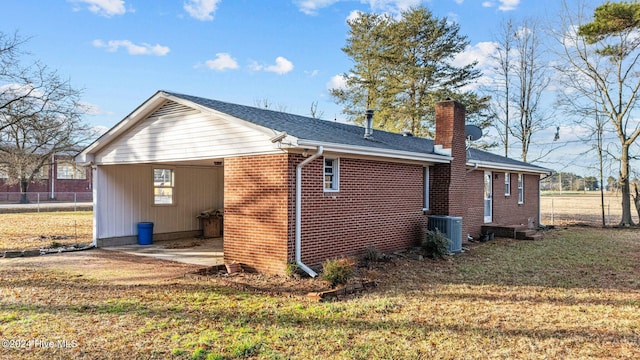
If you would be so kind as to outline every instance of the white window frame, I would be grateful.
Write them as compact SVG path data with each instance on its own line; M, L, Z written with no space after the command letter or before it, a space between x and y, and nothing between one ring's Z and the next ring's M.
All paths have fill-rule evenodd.
M511 177L511 173L509 172L505 172L505 196L510 196L511 194L511 180L510 182Z
M429 206L429 200L430 202L429 194L430 190L429 183L429 170L430 170L428 166L424 166L426 167L423 167L423 181L424 179L423 188L423 211L428 211L430 207Z
M518 204L524 204L524 175L521 173L519 173L518 176Z
M339 158L323 157L323 192L339 192L340 176L340 163ZM328 183L327 176L331 176L332 178L330 185L330 187L327 187ZM333 160L332 164L330 167L327 166L327 160ZM327 169L330 168L332 172L328 174Z
M175 169L170 167L152 167L152 190L153 188L152 197L154 206L172 206L176 204L175 197ZM156 170L170 171L171 180L169 185L163 185L164 183L156 186L155 175ZM164 189L170 189L170 202L158 202L156 196L157 192L160 192L159 196L163 196Z
M59 180L86 180L86 169L83 167L72 161L61 160L56 162L56 172L55 177Z

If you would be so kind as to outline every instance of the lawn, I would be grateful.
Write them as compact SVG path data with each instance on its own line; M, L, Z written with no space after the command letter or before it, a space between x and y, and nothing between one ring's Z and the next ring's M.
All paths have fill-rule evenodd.
M569 228L548 233L544 240L532 242L501 239L475 246L469 251L445 261L399 259L364 272L380 284L373 291L340 301L316 302L300 297L286 297L264 291L256 292L228 285L234 277L203 279L184 278L183 274L198 267L99 250L17 259L0 259L0 337L3 341L0 358L145 359L153 358L206 359L316 359L431 359L485 359L490 358L515 359L640 358L640 235L636 229ZM12 340L29 341L30 348L8 348ZM264 276L255 275L254 280L264 281Z
M79 211L77 212L40 212L18 213L0 213L0 251L13 250L35 249L79 243L90 244L92 239L92 211Z

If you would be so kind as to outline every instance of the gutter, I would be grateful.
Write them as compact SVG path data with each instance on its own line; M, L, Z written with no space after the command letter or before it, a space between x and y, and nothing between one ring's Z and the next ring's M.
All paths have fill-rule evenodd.
M476 162L473 167L473 168L470 169L466 171L467 174L472 172L478 169L478 165L479 166L477 162Z
M306 159L296 166L296 182L295 205L295 260L297 265L308 274L312 277L316 277L318 274L302 262L301 257L301 224L302 186L302 168L312 161L321 156L324 150L322 145L317 147L317 152L310 157Z
M478 161L470 160L474 163L467 162L466 166L479 166L484 168L493 169L512 172L520 172L535 173L543 175L550 175L554 172L549 169L542 168L535 166L530 166L498 163L486 161Z
M347 153L353 155L358 155L408 160L422 162L444 163L448 163L454 158L450 156L428 153L423 153L395 150L372 147L349 145L316 141L299 139L294 147L305 149L306 148L317 148L322 147L327 151L343 153Z

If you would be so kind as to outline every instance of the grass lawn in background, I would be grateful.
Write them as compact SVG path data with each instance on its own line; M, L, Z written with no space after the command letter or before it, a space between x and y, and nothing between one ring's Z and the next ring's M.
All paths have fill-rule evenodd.
M0 339L30 341L30 348L0 347L0 358L139 359L291 359L430 359L523 359L640 358L640 232L636 229L568 228L549 233L543 241L520 241L501 239L475 246L470 251L445 261L398 259L362 272L380 284L375 290L341 301L315 302L302 297L289 297L229 284L241 277L184 278L183 274L198 267L99 250L16 259L0 259ZM244 281L278 282L278 277L242 276ZM42 344L54 343L53 347L34 346L37 339Z
M65 245L79 243L90 244L92 239L92 223L93 219L91 211L80 211L76 212L38 212L16 213L0 213L0 251L48 248L54 245Z

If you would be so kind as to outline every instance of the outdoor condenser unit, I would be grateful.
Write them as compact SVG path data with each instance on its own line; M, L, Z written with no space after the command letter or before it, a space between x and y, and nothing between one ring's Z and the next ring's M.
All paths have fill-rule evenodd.
M435 231L437 229L447 237L450 241L448 252L454 253L458 253L462 251L462 218L460 217L432 215L428 217L428 230Z

